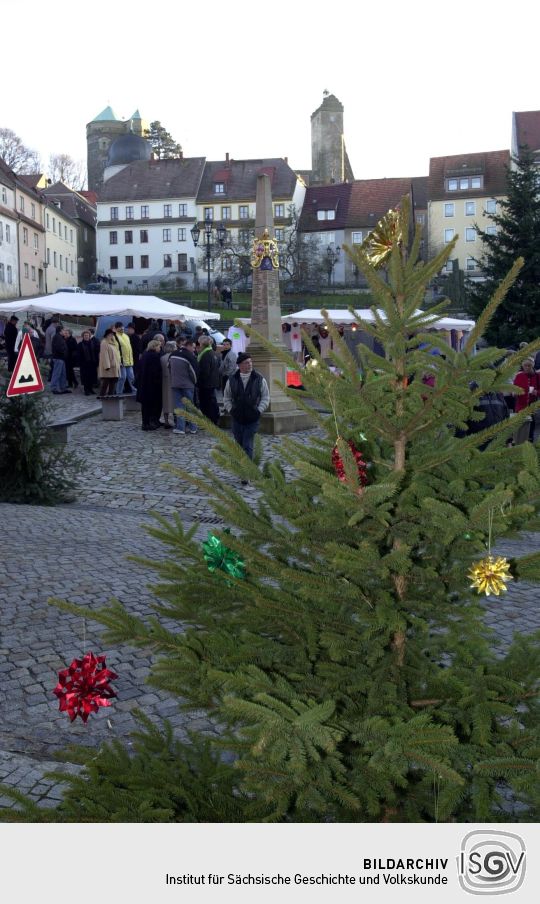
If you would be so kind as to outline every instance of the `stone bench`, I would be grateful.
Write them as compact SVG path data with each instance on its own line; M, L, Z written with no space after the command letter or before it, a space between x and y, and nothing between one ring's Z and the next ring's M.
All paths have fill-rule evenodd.
M78 422L72 419L58 419L47 424L47 430L53 443L58 445L67 444L69 440L69 434L70 428Z
M136 402L136 394L118 394L120 395L98 396L98 400L102 403L102 416L104 420L118 421L123 419L125 413L129 411L140 411L140 403Z

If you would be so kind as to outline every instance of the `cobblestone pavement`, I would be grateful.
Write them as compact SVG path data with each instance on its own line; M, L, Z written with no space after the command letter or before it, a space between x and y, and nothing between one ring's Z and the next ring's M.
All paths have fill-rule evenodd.
M180 737L191 727L213 731L204 713L179 714L176 700L145 685L151 657L131 648L102 648L99 627L48 605L46 599L55 595L96 609L115 597L137 614L146 615L155 599L148 585L155 577L141 566L126 561L126 554L140 553L157 559L165 554L163 547L145 532L144 525L151 522L150 511L165 513L178 512L186 523L198 523L197 538L204 539L215 518L208 502L189 484L159 467L166 462L194 470L211 463L217 478L249 496L251 490L215 466L210 456L215 440L203 430L195 436L176 436L169 430L141 432L139 414L129 414L120 422L103 422L100 417L89 417L73 426L70 444L84 461L84 471L78 482L76 503L57 508L0 505L0 513L6 538L0 582L0 781L24 791L49 807L62 791L42 774L55 768L53 757L73 744L99 745L103 740L126 739L134 724L132 709L139 705L152 719L169 718ZM78 720L71 725L65 713L60 713L52 692L59 670L87 649L106 654L108 665L121 676L115 684L120 693L112 708L102 709L84 725ZM537 588L522 583L511 587L503 598L485 601L487 621L505 645L516 630L528 632L540 627ZM82 396L79 392L52 400L64 417L89 412L96 400ZM507 541L499 550L509 554L538 548L540 536L532 534L518 541ZM273 456L281 443L280 437L262 436L263 460ZM10 805L6 798L0 798L0 807ZM299 435L308 441L311 431Z

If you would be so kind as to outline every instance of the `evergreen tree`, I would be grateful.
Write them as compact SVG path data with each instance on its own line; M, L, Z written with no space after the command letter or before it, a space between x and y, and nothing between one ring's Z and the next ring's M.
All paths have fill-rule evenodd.
M540 334L540 199L538 161L527 147L521 147L519 158L514 158L515 169L508 169L508 190L506 199L497 202L501 212L491 217L497 228L496 234L488 234L484 231L477 230L483 244L483 256L479 263L487 278L483 283L470 283L468 289L468 307L473 316L479 315L488 302L498 284L518 257L523 257L524 264L517 278L492 318L486 330L486 337L490 342L503 346L517 346L520 341L534 341Z
M0 501L4 502L49 505L68 501L73 498L72 490L78 467L77 458L64 447L57 444L48 427L50 416L49 403L43 393L32 393L10 398L6 397L7 381L0 378Z
M509 789L530 807L523 818L537 819L540 740L538 713L539 636L517 638L505 655L484 626L479 598L467 573L475 560L485 558L496 538L519 529L537 511L540 483L537 449L531 444L508 448L505 440L525 414L468 437L458 438L482 393L501 389L531 346L501 362L500 349L473 354L476 342L519 273L519 261L497 291L462 351L454 351L429 329L444 308L418 313L425 288L453 250L453 242L426 266L418 262L419 228L409 251L395 236L384 279L363 248L348 252L364 273L376 302L374 324L361 324L385 350L384 358L359 345L357 361L328 321L335 344L333 358L342 375L337 377L311 348L316 364L306 370L305 386L328 413L313 413L321 431L308 443L283 440L283 458L294 470L294 476L278 462L269 462L261 470L215 427L205 425L220 440L214 454L217 465L253 482L249 499L216 480L209 468L201 477L177 470L204 492L233 531L218 536L245 563L245 575L208 569L194 529L184 530L180 519L161 518L149 531L171 550L168 559L145 563L158 574L156 615L145 622L114 603L97 613L56 601L63 609L97 619L106 627L105 642L134 644L158 655L149 681L178 697L184 710L205 711L219 728L210 746L224 757L222 777L214 777L226 796L232 774L235 800L256 803L259 819L291 821L490 821L505 818L500 793ZM70 818L86 813L84 799L96 800L96 787L116 769L109 750L96 759L94 770L70 798ZM540 553L510 561L513 580L540 580ZM367 486L361 478L349 441L354 442L367 463ZM403 199L401 235L408 235L409 206ZM232 818L253 819L253 813L240 804ZM136 811L142 791L131 782L132 807ZM342 459L341 480L332 463L333 448ZM422 381L425 374L435 374L434 386ZM162 753L156 752L156 770L162 770Z
M146 131L145 136L150 142L155 156L159 159L176 159L182 157L182 149L180 144L174 141L171 135L159 121L155 121L150 124L148 131Z

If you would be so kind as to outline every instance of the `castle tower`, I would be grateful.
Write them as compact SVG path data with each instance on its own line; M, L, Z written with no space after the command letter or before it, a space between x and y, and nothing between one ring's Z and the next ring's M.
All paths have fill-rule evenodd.
M132 132L139 137L143 136L148 127L147 123L143 121L137 109L130 119L124 121L117 117L111 107L108 106L86 126L87 134L87 154L88 186L89 190L99 193L103 182L103 173L106 166L111 144L120 136Z
M323 102L317 110L311 114L312 164L312 173L309 184L328 184L355 180L345 147L343 118L344 108L340 101L334 95L324 92Z

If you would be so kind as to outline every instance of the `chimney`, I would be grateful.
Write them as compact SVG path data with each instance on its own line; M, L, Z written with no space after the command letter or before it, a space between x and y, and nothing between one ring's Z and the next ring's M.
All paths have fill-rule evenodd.
M228 167L229 163L229 152L226 152L225 159L226 164Z
M283 158L285 163L288 165L288 157L286 156Z

